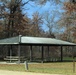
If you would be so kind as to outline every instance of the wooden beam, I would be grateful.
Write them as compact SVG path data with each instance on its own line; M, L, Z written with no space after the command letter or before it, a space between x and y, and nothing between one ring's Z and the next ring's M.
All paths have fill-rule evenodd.
M63 60L63 46L61 46L61 63Z
M18 62L20 65L21 60L20 62L20 57L21 47L20 42L21 44L21 36L23 35L19 35L19 40L18 51Z
M30 61L32 61L32 46L30 46Z
M48 47L48 62L49 60L49 45Z
M41 58L43 64L44 61L44 52L43 47L42 45L42 49Z
M12 53L12 44L10 47L10 62L13 62L11 61Z
M75 73L75 47L72 47L73 51L73 73Z
M20 64L20 51L21 47L22 46L18 45L18 64Z
M75 57L73 57L73 73L75 73Z

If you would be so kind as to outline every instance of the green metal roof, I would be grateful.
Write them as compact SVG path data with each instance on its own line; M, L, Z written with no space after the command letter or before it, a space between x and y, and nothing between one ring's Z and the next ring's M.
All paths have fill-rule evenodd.
M0 40L0 44L19 44L19 37L17 37L19 36L15 37L3 39Z
M48 38L36 37L28 37L22 36L21 39L21 43L24 44L32 44L45 45L76 45L76 44L64 41L55 39L56 38Z
M66 41L59 40L52 38L46 38L38 37L34 37L20 36L16 36L18 37L14 37L0 40L0 44L4 44L2 45L7 44L20 44L33 45L65 45L63 46L68 45L66 46L70 45L73 46L71 45L76 45L75 43L66 42Z

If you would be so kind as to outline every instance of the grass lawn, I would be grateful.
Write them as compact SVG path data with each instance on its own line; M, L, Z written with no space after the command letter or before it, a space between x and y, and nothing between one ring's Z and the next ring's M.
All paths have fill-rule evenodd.
M76 73L73 73L73 63L71 62L52 62L50 63L43 63L33 64L29 64L29 70L27 71L31 72L35 72L44 73L57 74L63 74L72 75L76 75ZM0 69L2 70L6 70L19 71L26 71L24 65L25 64L19 64L21 65L17 64L0 64ZM76 67L76 66L75 65L75 67ZM75 71L76 71L76 70L75 69Z

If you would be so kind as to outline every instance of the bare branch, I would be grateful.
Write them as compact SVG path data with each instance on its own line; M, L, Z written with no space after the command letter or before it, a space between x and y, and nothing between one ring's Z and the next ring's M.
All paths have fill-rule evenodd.
M29 1L26 2L21 5L22 6L26 5Z

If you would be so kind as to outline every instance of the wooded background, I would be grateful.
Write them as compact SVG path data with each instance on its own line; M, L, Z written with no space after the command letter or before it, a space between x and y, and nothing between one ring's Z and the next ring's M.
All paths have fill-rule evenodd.
M74 0L67 0L69 1L64 0L24 0L26 1L20 0L0 0L0 39L16 36L21 35L27 36L42 37L55 38L71 42L76 43L76 1ZM29 18L26 11L27 10L30 10L28 9L27 9L26 4L29 4L30 1L33 2L35 2L37 6L38 5L42 7L47 3L47 1L50 3L50 8L51 6L51 2L54 3L54 7L56 5L61 5L59 6L63 8L60 10L64 12L60 13L59 10L54 10L50 12L48 12L52 9L49 9L49 11L45 11L43 15L41 14L37 11L33 13L32 18ZM49 56L50 58L57 57L59 58L60 56L60 48L58 47L50 47ZM3 58L7 56L9 52L7 46L0 46L0 58ZM73 55L72 52L73 54L72 50L72 47L64 47L64 56L69 56L69 57ZM22 56L25 55L23 56L29 57L29 47L26 47L22 46L22 51L21 51ZM33 58L36 58L34 57L40 56L40 47L33 47ZM16 56L17 54L17 49L14 45L13 47L13 56ZM47 47L43 48L45 49L44 55L46 59L48 56L48 54ZM59 17L60 16L58 20L56 21L55 22L56 15L57 13ZM46 32L44 28L43 30L43 26L46 25L48 29ZM25 5L25 9L24 11L26 12L24 15L23 12L24 7ZM53 16L50 16L51 15ZM76 56L76 53L75 54Z

